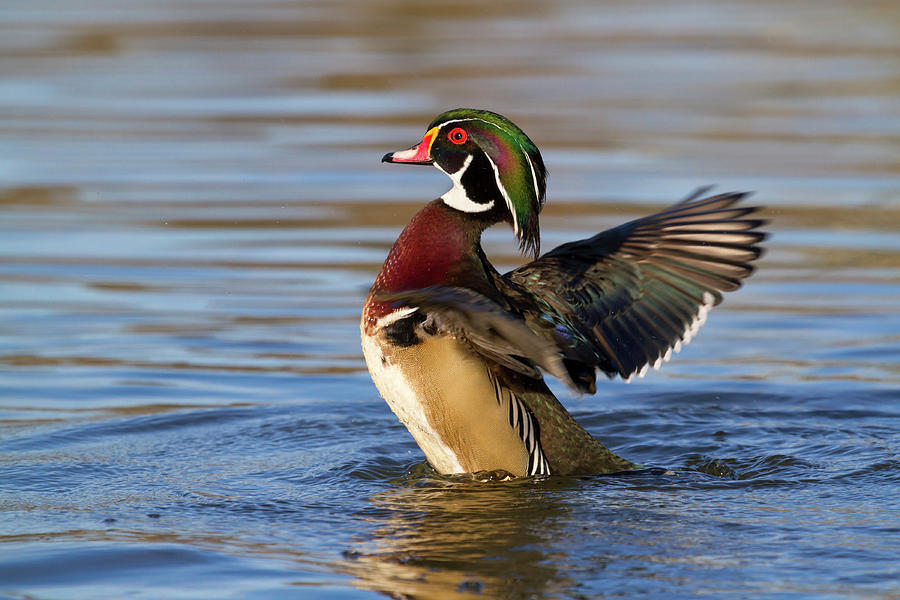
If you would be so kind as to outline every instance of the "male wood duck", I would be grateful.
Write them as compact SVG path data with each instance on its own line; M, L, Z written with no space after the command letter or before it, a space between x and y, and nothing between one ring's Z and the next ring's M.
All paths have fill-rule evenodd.
M415 215L394 244L365 301L360 327L366 362L378 390L420 446L430 464L443 475L495 471L517 476L592 474L634 469L637 465L614 454L577 423L546 386L541 372L552 374L580 393L595 393L595 370L627 380L658 368L693 338L711 308L722 300L721 292L736 290L754 269L750 264L761 255L762 220L746 217L759 208L738 206L745 193L705 196L705 188L660 213L629 222L586 239L563 244L538 258L540 242L538 215L544 202L546 172L540 152L524 132L504 116L484 110L458 109L441 114L429 125L422 141L409 149L384 155L383 162L434 166L452 179L452 188ZM483 230L501 221L511 225L522 252L534 255L532 261L502 276L488 261L479 243Z

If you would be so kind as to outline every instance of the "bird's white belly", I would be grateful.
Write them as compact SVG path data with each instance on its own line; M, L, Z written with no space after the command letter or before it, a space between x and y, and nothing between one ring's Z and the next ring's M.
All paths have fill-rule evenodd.
M375 384L381 395L398 418L407 428L425 454L428 461L439 472L445 474L455 474L466 472L456 454L440 437L428 418L425 409L414 384L401 366L392 362L391 358L385 355L377 332L373 335L368 335L362 331L362 348L369 371Z

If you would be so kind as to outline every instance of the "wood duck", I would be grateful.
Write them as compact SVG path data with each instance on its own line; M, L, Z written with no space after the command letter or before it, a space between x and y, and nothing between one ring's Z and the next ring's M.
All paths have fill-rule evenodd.
M736 290L754 270L750 263L760 256L763 220L747 217L759 208L738 206L746 193L706 196L707 187L667 209L581 240L564 244L538 257L540 242L538 216L544 202L546 172L540 151L522 130L502 115L483 110L455 109L435 117L420 143L406 150L385 154L383 162L432 165L452 179L452 189L416 213L395 242L365 301L361 322L362 346L369 371L381 395L418 443L430 464L441 474L504 472L516 477L606 473L638 467L613 453L578 424L546 386L541 372L555 376L579 393L595 393L595 370L629 380L658 368L693 338L711 308L722 300L721 292ZM502 276L488 261L479 243L483 230L501 221L511 225L523 253L533 255L534 260Z

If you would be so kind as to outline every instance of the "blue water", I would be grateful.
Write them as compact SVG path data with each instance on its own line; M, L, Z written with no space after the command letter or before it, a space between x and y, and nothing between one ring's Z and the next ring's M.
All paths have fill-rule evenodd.
M498 3L150 1L133 4L96 0L74 4L37 0L0 7L0 598L521 598L897 598L900 594L900 87L899 8L890 2ZM358 318L364 296L397 233L422 204L446 190L447 179L434 170L380 164L383 153L412 145L439 111L467 104L511 116L540 145L552 176L542 224L545 250L661 207L702 185L755 190L773 232L757 274L713 312L696 340L661 370L630 384L603 381L596 396L580 398L550 382L580 423L620 454L649 468L630 475L497 483L436 475L372 385L359 348ZM485 235L486 251L501 269L521 264L510 231L498 227Z

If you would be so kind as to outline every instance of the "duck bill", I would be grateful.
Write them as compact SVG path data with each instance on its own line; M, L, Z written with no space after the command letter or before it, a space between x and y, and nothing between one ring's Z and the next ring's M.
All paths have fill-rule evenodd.
M431 147L438 133L438 127L434 127L427 132L420 143L406 150L389 153L384 155L381 162L427 165L433 164L433 159L430 154Z

